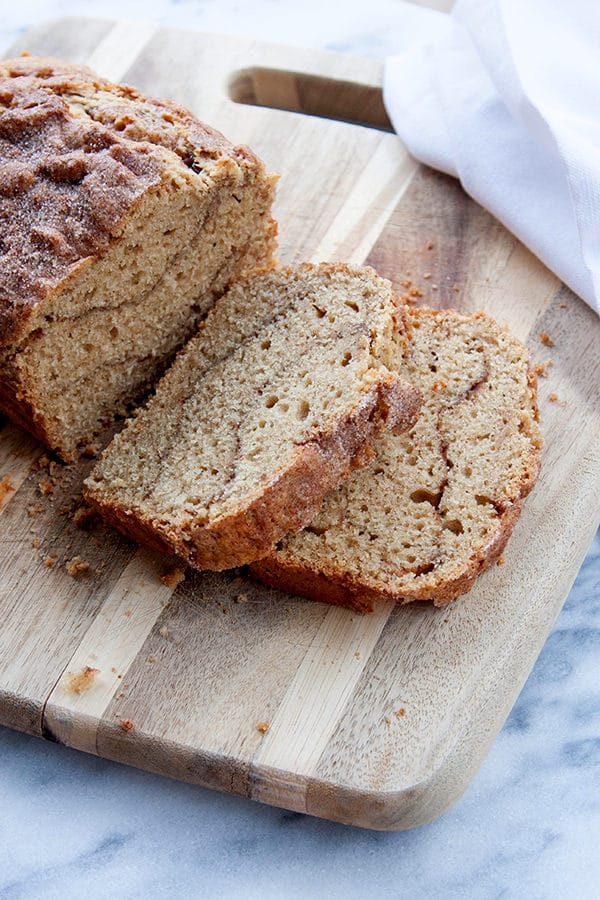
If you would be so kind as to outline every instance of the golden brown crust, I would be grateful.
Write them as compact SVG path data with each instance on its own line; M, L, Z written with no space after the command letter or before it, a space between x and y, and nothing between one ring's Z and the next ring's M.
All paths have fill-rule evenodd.
M366 394L361 404L346 420L337 422L333 430L309 441L299 448L295 463L244 508L232 515L224 516L204 526L196 526L191 521L187 527L169 529L109 501L89 486L83 491L87 499L99 509L105 519L130 537L158 549L177 554L199 569L221 570L250 562L264 555L286 534L307 524L319 509L324 497L351 469L365 463L365 445L380 432L382 425L388 421L395 427L409 428L415 422L420 406L420 392L414 387L387 375Z

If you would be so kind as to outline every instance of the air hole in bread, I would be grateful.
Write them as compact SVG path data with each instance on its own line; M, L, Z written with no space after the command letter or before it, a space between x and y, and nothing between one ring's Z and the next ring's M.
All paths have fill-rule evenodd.
M457 519L445 520L442 526L443 528L452 532L457 535L463 534L464 529L461 521Z
M410 494L410 499L415 503L428 503L434 507L437 508L440 502L442 495L442 491L436 492L432 492L425 489L418 489Z
M303 420L307 418L310 411L310 404L305 400L301 400L299 404L297 413L298 419Z

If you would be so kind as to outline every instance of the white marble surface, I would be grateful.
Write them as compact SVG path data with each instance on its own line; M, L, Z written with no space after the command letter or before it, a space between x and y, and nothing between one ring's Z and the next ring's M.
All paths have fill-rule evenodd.
M553 631L510 716L481 769L461 800L441 820L411 832L390 835L353 829L224 796L116 765L0 728L0 900L28 898L260 898L341 897L448 898L573 898L577 900L600 897L600 538L599 533ZM54 3L25 0L17 4L0 3L0 53L30 24L52 17L76 14L152 19L162 23L235 34L259 35L271 40L379 56L392 52L401 27L398 0L346 0L342 16L336 3L286 0L158 0L150 5L146 0L58 0Z

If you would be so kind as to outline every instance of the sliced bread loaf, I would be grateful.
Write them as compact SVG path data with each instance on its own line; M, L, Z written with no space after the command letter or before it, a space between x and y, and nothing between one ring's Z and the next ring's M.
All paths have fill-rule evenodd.
M386 368L393 359L395 301L389 284L370 270L357 270L334 264L302 265L297 270L277 269L233 286L219 301L158 386L155 396L111 443L86 484L86 494L109 521L134 538L177 553L198 568L219 570L263 557L283 535L306 524L316 514L325 495L356 465L366 463L368 442L385 427L400 431L412 426L420 404L420 393Z
M26 57L0 64L0 408L66 459L73 457L77 447L150 385L232 278L271 262L275 229L270 213L275 181L247 148L236 147L184 109L168 102L148 98L131 88L110 83L85 68L50 59Z
M410 340L399 343L398 366L402 376L419 387L424 399L419 419L410 432L398 437L384 433L376 443L376 455L368 467L356 472L326 499L319 513L305 530L285 538L274 553L252 566L253 574L272 586L320 600L369 611L378 599L431 600L440 606L469 589L480 571L499 557L538 472L541 440L536 403L535 381L529 371L527 353L523 345L483 313L467 316L451 311L420 309L405 312Z

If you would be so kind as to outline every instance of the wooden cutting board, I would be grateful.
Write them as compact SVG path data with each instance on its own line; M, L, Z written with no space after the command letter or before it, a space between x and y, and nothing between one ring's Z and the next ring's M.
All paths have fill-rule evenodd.
M450 179L416 164L389 129L380 97L381 67L377 62L126 23L73 19L54 22L25 36L14 48L88 63L101 74L184 103L235 140L249 143L281 177L276 208L282 261L337 259L370 263L399 287L409 278L430 305L489 311L528 343L535 362L553 359L547 378L540 381L541 418L546 439L543 471L505 554L506 563L486 573L469 595L446 609L385 604L368 617L270 591L235 573L188 577L174 588L160 582L169 563L100 528L88 532L75 527L69 513L91 462L59 470L54 494L42 493L51 473L30 470L42 449L8 422L0 431L0 479L5 476L0 525L0 722L117 761L291 809L375 829L406 829L441 815L466 787L506 717L549 632L598 525L600 486L599 439L600 327L595 315ZM90 563L90 574L71 578L64 562L77 555ZM73 692L70 678L92 668L86 691ZM548 332L555 346L541 345L539 333Z

